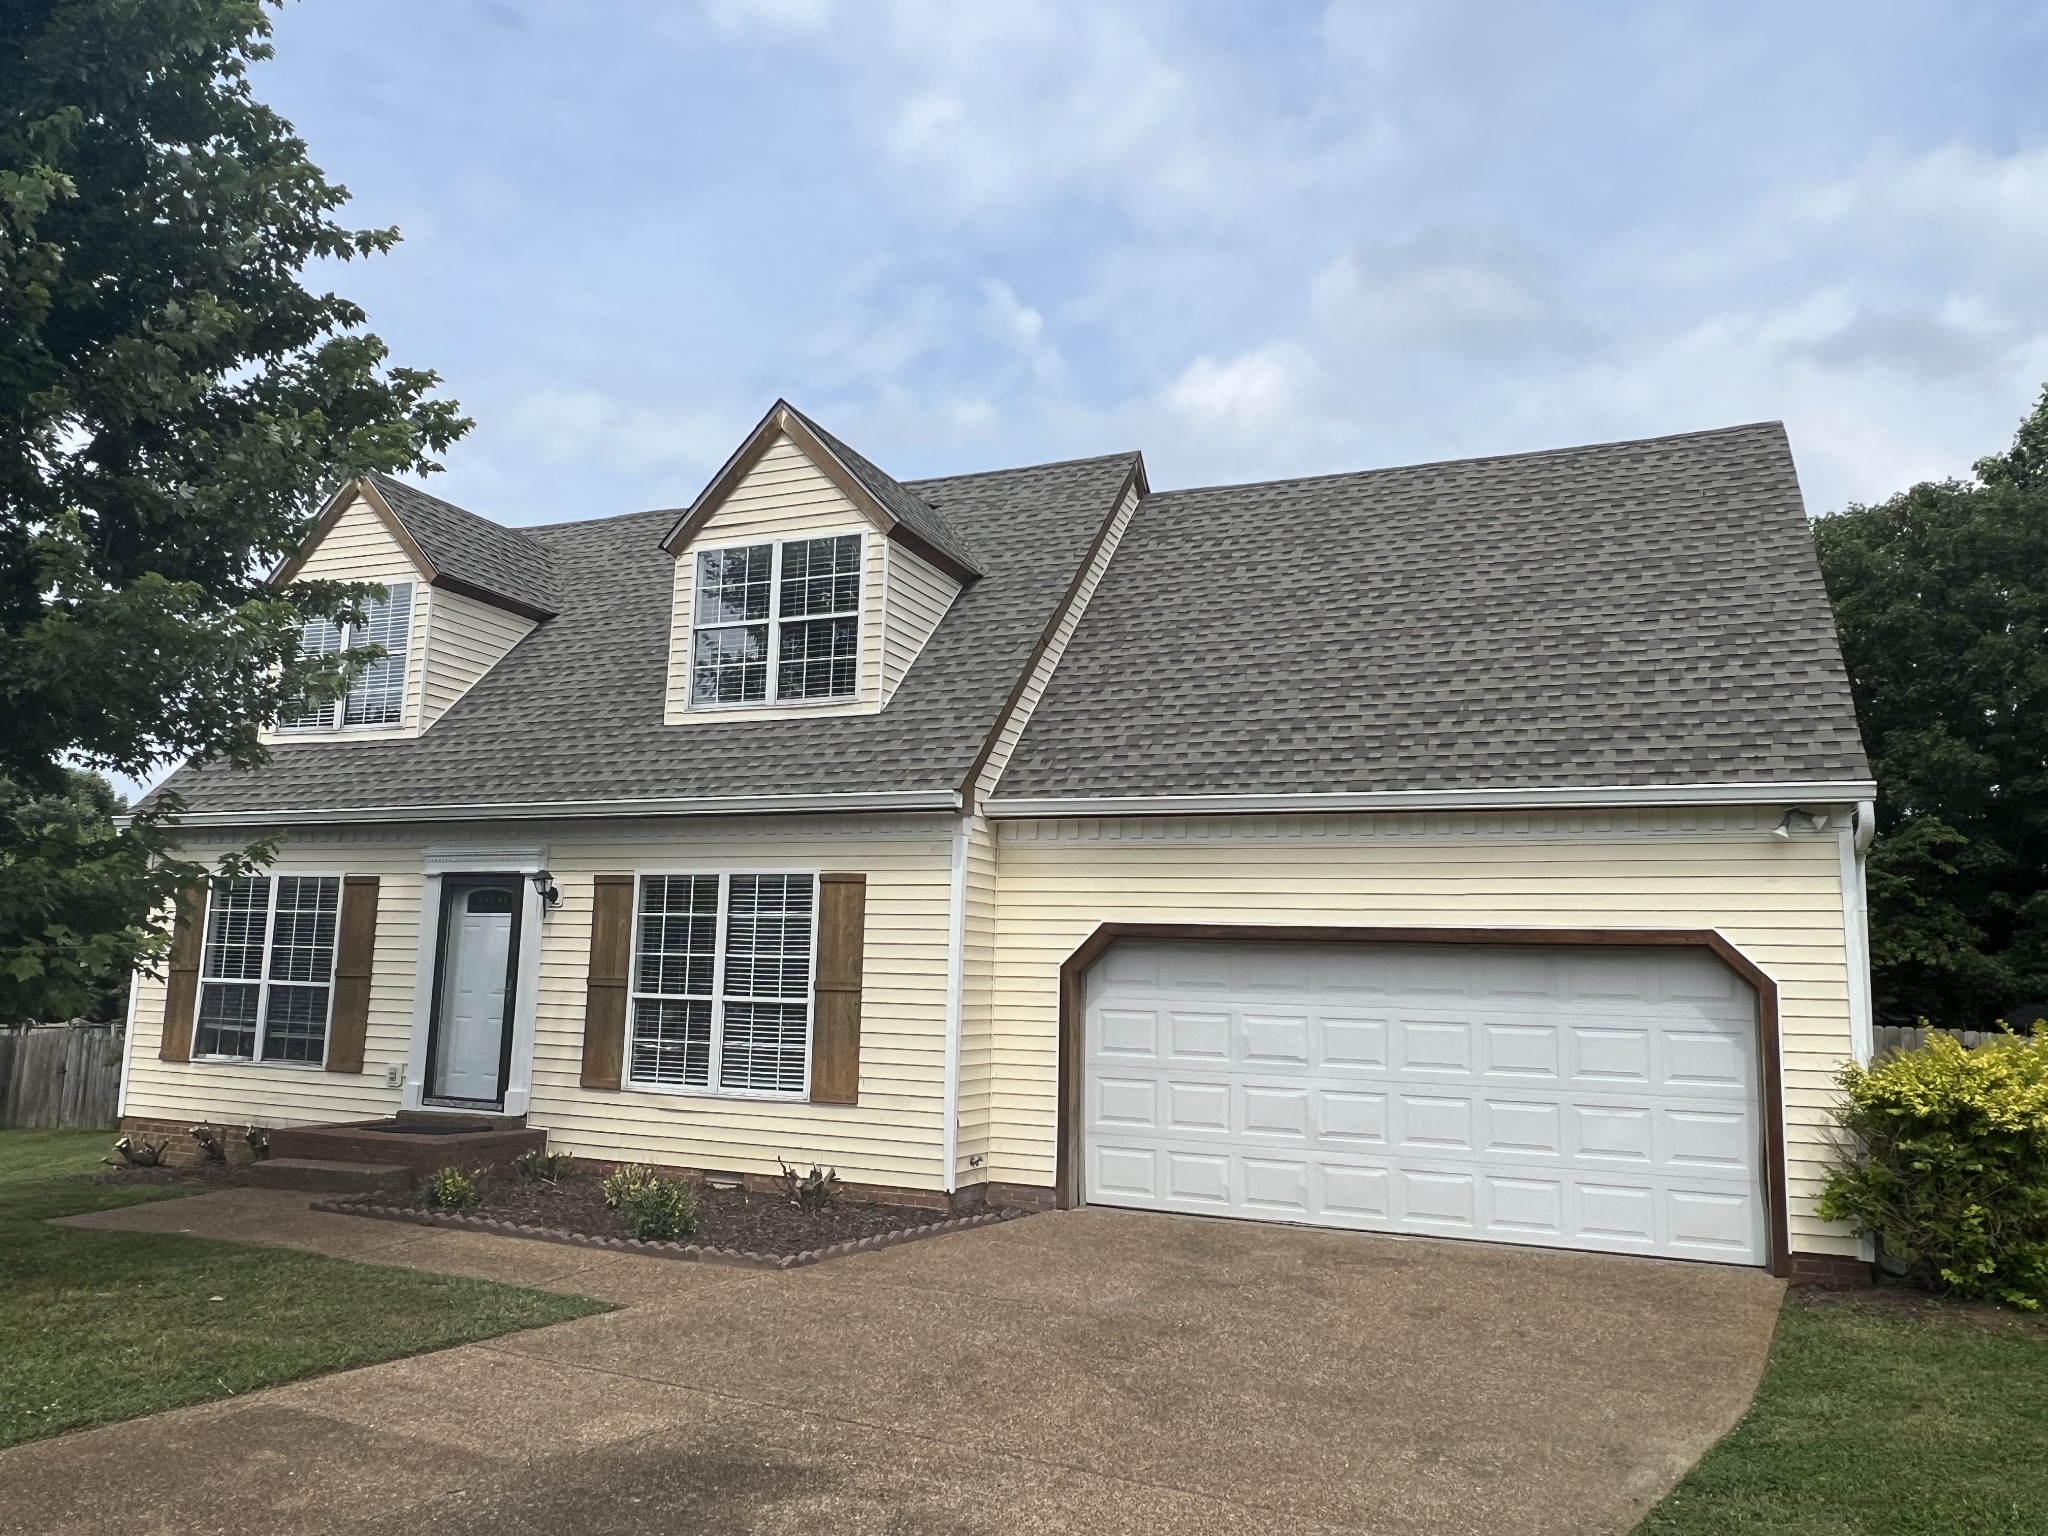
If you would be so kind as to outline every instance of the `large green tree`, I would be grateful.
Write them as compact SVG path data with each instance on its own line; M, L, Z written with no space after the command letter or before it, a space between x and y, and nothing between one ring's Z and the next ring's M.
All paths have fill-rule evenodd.
M1815 537L1878 786L1878 839L1869 857L1872 941L1879 1007L1890 1017L1960 1025L1988 1024L2018 1003L2048 1001L2048 390L2005 452L1978 461L1975 480L1922 483L1876 506L1857 505L1816 522Z
M323 584L270 591L263 578L301 539L322 495L351 473L423 469L468 426L429 372L392 366L357 305L305 282L308 267L389 250L395 230L349 228L335 219L348 194L323 176L288 123L253 97L247 69L270 54L268 15L259 0L9 0L0 7L0 804L24 804L75 795L69 764L139 775L176 758L261 762L260 728L293 696L331 697L363 659L301 658L295 643L302 618L345 613L365 592ZM0 819L0 967L22 985L86 961L120 966L161 940L133 939L126 956L64 924L17 927L38 905L7 885L46 877L56 845L32 838L12 814ZM118 834L133 880L127 932L193 869L165 856L171 803Z

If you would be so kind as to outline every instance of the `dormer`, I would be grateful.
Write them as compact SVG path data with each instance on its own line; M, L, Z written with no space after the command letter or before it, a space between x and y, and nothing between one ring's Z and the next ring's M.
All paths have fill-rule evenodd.
M969 549L939 510L779 400L663 540L675 563L665 720L669 724L874 713L883 709L958 593L982 574Z
M359 676L345 699L318 710L290 713L264 736L271 743L302 740L374 740L416 736L426 730L519 642L560 607L547 554L539 542L379 473L350 482L330 499L299 551L273 575L274 586L310 580L381 584L386 594L368 604L364 623L339 626L316 620L307 624L301 642L308 651L331 652L376 643L386 653Z

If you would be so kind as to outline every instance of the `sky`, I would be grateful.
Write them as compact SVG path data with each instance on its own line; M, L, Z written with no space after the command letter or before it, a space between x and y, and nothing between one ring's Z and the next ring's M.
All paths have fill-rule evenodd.
M901 479L1142 448L1156 489L1347 470L1783 419L1815 514L1951 474L2004 444L2048 377L2047 7L1979 4L1544 4L857 0L606 0L292 0L254 82L354 196L346 216L403 231L396 252L316 276L364 305L399 363L434 368L477 423L429 488L502 522L535 523L686 504L775 398L786 397Z

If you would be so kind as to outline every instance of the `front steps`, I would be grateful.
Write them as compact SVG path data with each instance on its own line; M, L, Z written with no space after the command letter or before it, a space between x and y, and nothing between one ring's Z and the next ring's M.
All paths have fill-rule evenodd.
M410 1190L415 1182L414 1170L401 1164L298 1157L272 1157L249 1164L248 1173L251 1184L257 1187L327 1193L367 1193L382 1190Z
M327 1125L273 1128L268 1137L269 1158L252 1166L252 1171L289 1164L299 1171L273 1176L278 1179L323 1176L304 1171L309 1164L328 1169L350 1166L378 1170L395 1168L406 1175L404 1188L448 1166L465 1171L506 1169L525 1152L546 1149L546 1131L526 1128L523 1117L444 1111L405 1111L387 1119ZM328 1190L389 1187L381 1184L340 1185L275 1183L271 1186Z

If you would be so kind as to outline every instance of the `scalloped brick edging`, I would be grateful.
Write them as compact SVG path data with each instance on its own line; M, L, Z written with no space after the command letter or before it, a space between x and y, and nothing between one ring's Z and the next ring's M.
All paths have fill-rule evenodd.
M310 1210L420 1225L517 1237L568 1246L746 1268L785 1270L881 1249L925 1238L999 1223L1033 1214L1022 1210L988 1211L873 1235L789 1255L775 1255L677 1242L603 1237L485 1217L378 1204L368 1195L311 1201Z

